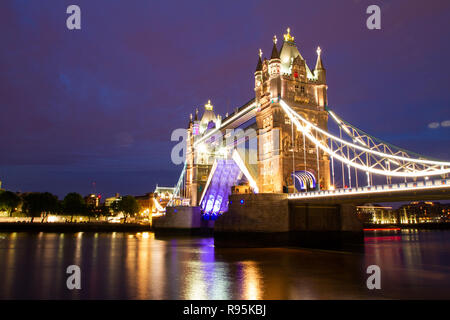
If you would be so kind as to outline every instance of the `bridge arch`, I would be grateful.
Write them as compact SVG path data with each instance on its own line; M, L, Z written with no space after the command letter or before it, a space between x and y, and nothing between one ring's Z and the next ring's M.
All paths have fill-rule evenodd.
M316 189L317 183L317 181L315 175L311 172L307 170L303 170L301 171L296 171L296 172L291 174L291 175L295 180L294 185L296 190L299 191L305 191L312 190Z

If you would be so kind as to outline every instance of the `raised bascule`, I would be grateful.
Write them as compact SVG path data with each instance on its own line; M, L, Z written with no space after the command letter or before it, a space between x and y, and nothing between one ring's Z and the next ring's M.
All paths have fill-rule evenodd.
M450 163L427 158L377 139L340 118L328 105L326 72L321 54L321 49L317 47L317 59L314 70L310 69L299 51L294 38L288 28L279 51L276 35L274 39L270 59L264 58L260 49L255 74L254 98L224 118L215 114L213 106L209 100L200 119L197 111L189 120L186 160L166 215L155 222L155 228L194 229L214 223L215 243L220 246L297 244L308 246L343 246L362 241L362 226L356 218L355 205L367 202L388 202L428 199L450 199ZM328 129L329 121L339 130L339 135L333 135Z

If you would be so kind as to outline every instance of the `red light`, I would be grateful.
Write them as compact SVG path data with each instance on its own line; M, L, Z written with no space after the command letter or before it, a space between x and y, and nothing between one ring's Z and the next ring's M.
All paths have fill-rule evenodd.
M398 231L402 229L399 228L366 228L362 230L366 231Z

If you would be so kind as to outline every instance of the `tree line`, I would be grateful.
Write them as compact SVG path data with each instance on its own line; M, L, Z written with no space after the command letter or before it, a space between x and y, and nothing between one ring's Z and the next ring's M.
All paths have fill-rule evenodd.
M66 195L62 201L58 200L58 197L48 192L42 193L35 192L31 193L19 194L9 191L0 191L0 211L5 211L11 217L15 212L20 211L30 217L33 223L34 218L41 217L43 223L50 214L71 216L71 222L74 216L86 216L90 217L109 216L118 213L123 213L125 217L125 222L127 218L135 215L140 211L140 207L134 196L125 196L115 202L109 207L103 206L96 206L88 205L80 194L73 192Z

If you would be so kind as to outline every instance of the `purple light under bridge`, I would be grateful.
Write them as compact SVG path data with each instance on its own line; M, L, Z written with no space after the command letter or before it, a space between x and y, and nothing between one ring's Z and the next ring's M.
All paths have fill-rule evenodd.
M203 218L209 220L215 220L220 213L227 211L228 207L228 198L231 193L231 187L243 178L243 174L239 167L233 159L218 159L213 166L211 173L211 180L207 184L205 193L201 201L200 206L203 212Z

